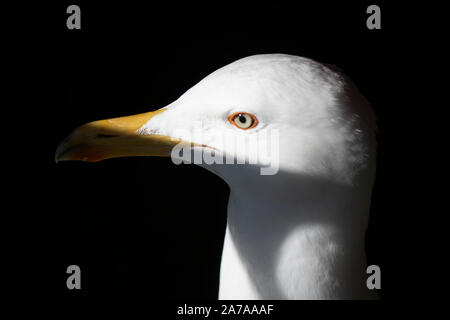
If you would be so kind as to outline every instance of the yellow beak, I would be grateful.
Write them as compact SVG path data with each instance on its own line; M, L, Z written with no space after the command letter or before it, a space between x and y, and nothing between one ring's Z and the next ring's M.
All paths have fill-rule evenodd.
M147 135L137 133L137 130L154 116L165 111L165 108L159 110L135 115L91 122L79 127L58 146L55 156L55 161L79 160L84 161L94 162L117 157L142 156L170 156L171 149L182 140L160 135Z

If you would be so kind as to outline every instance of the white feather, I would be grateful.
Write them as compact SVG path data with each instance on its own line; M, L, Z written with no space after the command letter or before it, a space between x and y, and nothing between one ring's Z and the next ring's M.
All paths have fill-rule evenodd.
M365 287L365 269L364 236L368 218L371 192L375 171L375 117L367 102L348 78L332 68L309 59L288 55L273 54L252 56L237 61L210 74L169 106L166 111L154 117L138 131L142 134L161 134L191 141L196 136L195 142L213 147L235 158L247 156L227 147L223 140L224 136L245 140L253 134L275 129L279 131L279 173L269 176L258 174L262 163L251 165L202 165L224 179L231 188L228 210L228 221L222 261L219 298L224 299L314 299L363 298L371 296ZM239 130L226 119L236 110L253 113L260 122L254 130Z

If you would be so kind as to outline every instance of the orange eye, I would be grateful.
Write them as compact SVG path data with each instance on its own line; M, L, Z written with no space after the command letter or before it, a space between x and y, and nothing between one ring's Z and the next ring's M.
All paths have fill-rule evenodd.
M229 116L228 119L231 123L237 127L237 128L246 130L249 129L254 128L258 123L258 122L257 118L253 115L249 113L243 112L236 112Z

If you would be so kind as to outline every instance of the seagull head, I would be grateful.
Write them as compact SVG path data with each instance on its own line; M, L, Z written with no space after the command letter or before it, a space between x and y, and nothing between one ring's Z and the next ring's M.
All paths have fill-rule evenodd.
M91 122L78 128L57 147L55 161L78 160L94 162L110 158L134 156L170 156L175 163L182 161L197 164L212 171L221 177L231 186L236 185L248 187L253 186L261 179L274 182L274 187L278 188L277 179L266 177L286 173L326 179L345 184L357 184L367 171L373 172L375 145L374 133L375 123L374 116L367 102L348 78L335 68L306 58L281 54L267 54L246 57L221 68L207 76L171 104L156 111L135 115Z

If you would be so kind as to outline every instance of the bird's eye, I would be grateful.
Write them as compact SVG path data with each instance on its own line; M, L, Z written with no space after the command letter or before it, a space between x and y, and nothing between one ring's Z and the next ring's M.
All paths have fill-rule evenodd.
M258 122L257 118L253 115L249 113L243 112L238 112L234 113L228 118L231 123L240 129L245 129L243 130L254 128L258 123Z

